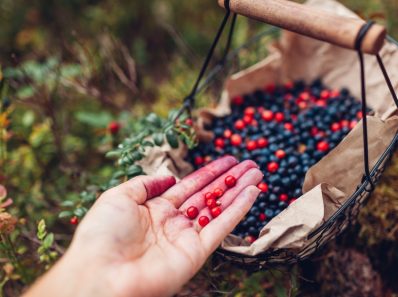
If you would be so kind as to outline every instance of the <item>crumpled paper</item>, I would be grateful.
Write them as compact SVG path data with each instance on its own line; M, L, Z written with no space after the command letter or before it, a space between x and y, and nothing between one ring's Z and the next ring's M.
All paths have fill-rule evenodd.
M272 220L262 229L259 239L251 244L231 234L221 243L224 249L248 255L256 255L269 249L292 249L297 251L306 247L310 242L306 237L324 222L352 195L359 184L364 173L363 154L362 121L346 136L341 143L307 172L303 187L303 195ZM222 116L230 113L230 98L255 91L270 83L283 83L287 81L300 79L309 82L321 77L326 86L336 89L347 87L356 98L360 99L360 84L358 56L356 52L335 46L290 32L284 31L280 39L272 45L269 56L264 60L228 78L218 106L214 109L206 109L199 111L199 134L203 140L211 139L212 135L203 129L203 123L217 116ZM365 70L368 106L376 113L368 118L369 163L371 169L391 142L398 129L398 119L396 107L374 56L365 55ZM148 174L172 174L180 179L194 169L184 159L187 152L186 147L174 151L166 145L161 148L156 148L140 163ZM395 89L398 89L398 47L387 42L380 53ZM305 4L333 11L337 14L358 17L344 6L334 0L310 0Z

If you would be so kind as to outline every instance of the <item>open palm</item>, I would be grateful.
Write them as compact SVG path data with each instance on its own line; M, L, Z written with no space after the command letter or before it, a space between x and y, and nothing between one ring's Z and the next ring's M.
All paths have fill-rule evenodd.
M101 196L79 226L72 244L70 253L77 251L87 259L83 263L94 263L98 277L94 296L169 296L178 291L200 268L209 256L238 223L254 203L259 191L255 185L261 181L262 175L253 161L246 161L239 164L233 157L224 157L191 174L176 184L174 177L138 177L108 191ZM217 218L211 219L209 209L205 207L204 194L216 188L222 188L226 193L219 199L223 212ZM188 206L196 206L199 210L199 216L194 220L190 220L185 214ZM237 177L236 187L227 189L224 180L229 175ZM197 219L204 215L212 220L202 229L198 223Z

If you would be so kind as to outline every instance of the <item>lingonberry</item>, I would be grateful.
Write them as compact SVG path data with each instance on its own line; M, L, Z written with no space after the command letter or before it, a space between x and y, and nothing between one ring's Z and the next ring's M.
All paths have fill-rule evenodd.
M245 115L242 120L243 120L244 124L246 125L250 125L253 120L254 119L250 116Z
M257 140L257 147L260 148L265 148L268 144L268 140L262 137L258 139Z
M292 123L285 123L284 126L285 129L289 131L293 131L294 128Z
M225 182L226 186L230 188L235 186L237 181L235 177L231 175L229 175L225 178Z
M193 126L193 120L191 118L187 118L185 121L185 124L189 126Z
M211 199L215 199L217 198L215 194L212 192L207 192L204 196L205 200Z
M284 150L280 149L275 152L275 156L279 159L281 159L285 158L286 154L286 152Z
M341 128L341 124L339 123L333 123L331 126L331 130L334 132L336 132L340 130Z
M201 165L204 163L204 158L201 156L196 156L194 159L194 163L196 166L200 166Z
M228 138L227 139L231 137L232 135L232 131L229 129L225 129L223 134L224 138Z
M279 123L283 122L284 120L284 114L282 112L279 112L275 113L275 120Z
M272 173L276 172L279 168L279 164L276 162L270 162L269 164L268 162L267 169L270 173Z
M221 213L222 211L221 207L217 206L213 208L210 211L212 217L214 218L218 217Z
M349 125L349 128L352 129L357 125L358 121L354 120L352 120Z
M264 110L261 115L262 119L268 122L272 120L274 115L273 116L273 112L269 110Z
M211 199L206 199L205 202L206 208L207 206L210 210L211 209L217 206L216 199L214 198L209 198Z
M325 152L329 150L329 144L325 141L321 141L317 143L317 150L323 152Z
M224 191L220 188L216 188L213 192L213 194L217 197L215 198L220 198L224 193Z
M281 201L286 202L288 199L288 195L286 194L280 194L279 199Z
M201 227L205 227L210 221L210 219L206 216L201 216L200 218L199 216L198 222Z
M70 224L74 225L78 224L79 221L78 217L74 216L70 219Z
M247 142L246 147L248 151L252 151L256 149L257 149L257 142L253 140L251 140Z
M238 134L233 134L230 139L230 141L231 145L236 146L240 146L242 142L242 137Z
M259 221L263 222L264 221L266 220L266 215L264 213L260 213L259 216Z
M268 186L265 182L262 182L257 185L257 186L260 190L260 191L264 193L267 192L268 192L269 187Z
M232 103L235 105L239 105L238 106L243 104L244 103L244 99L243 96L237 96L232 99Z
M187 217L191 219L195 219L198 216L199 212L198 208L194 206L190 206L187 210L186 213Z
M118 122L114 121L113 121L108 124L108 129L112 135L116 135L119 131L121 127L121 126Z
M251 235L249 235L245 237L245 240L250 243L254 243L252 242L256 241L256 237Z
M234 128L235 126L235 129L239 130L243 130L245 128L245 124L243 120L237 120L235 123Z
M253 117L255 115L256 111L254 107L247 107L244 111L244 113L246 116Z
M224 148L225 144L224 140L221 138L216 138L214 142L214 145L219 148Z

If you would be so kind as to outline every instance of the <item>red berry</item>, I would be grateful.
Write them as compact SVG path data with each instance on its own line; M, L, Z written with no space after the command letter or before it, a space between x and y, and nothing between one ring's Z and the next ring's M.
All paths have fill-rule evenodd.
M279 164L276 162L271 162L269 163L268 163L267 167L268 171L272 173L276 172L279 168Z
M257 185L257 186L261 191L262 192L267 192L268 190L268 185L264 182L262 182Z
M196 156L194 159L194 164L197 166L199 166L203 164L204 162L204 161L203 157L199 156Z
M286 194L280 194L279 199L281 201L286 202L288 199L288 195Z
M285 151L280 149L275 152L275 156L279 159L283 159L286 155Z
M237 96L232 99L232 103L235 105L242 105L244 102L244 98L241 96Z
M242 137L238 134L233 134L230 139L231 145L236 146L237 146L241 145L242 141Z
M234 123L236 124L234 125L237 130L241 130L245 128L245 124L243 120L238 120Z
M349 127L350 122L347 120L341 120L340 123L341 127Z
M243 117L243 122L247 125L251 124L251 123L253 119L251 116L246 115L244 116Z
M260 138L258 139L257 140L257 147L259 148L263 148L267 146L268 144L268 140L264 138Z
M274 93L276 89L276 87L274 83L273 83L266 85L265 90L269 93Z
M191 206L187 209L186 213L188 218L193 219L194 219L198 216L199 212L197 207L193 206Z
M315 136L319 133L319 129L316 127L312 127L311 130L311 136Z
M216 188L213 193L216 197L216 198L220 198L224 193L224 191L220 188Z
M205 200L212 199L216 199L216 198L215 194L211 192L207 192L204 196Z
M229 187L234 187L236 185L236 181L237 182L235 177L230 175L226 177L225 180L225 184Z
M79 219L75 216L73 216L70 220L70 224L75 225L77 225L79 221Z
M245 240L250 243L253 243L256 239L256 237L249 235L245 237Z
M211 209L217 206L216 199L214 198L209 198L211 199L207 199L205 202L205 205L210 209Z
M308 105L306 102L302 101L303 102L299 102L298 105L300 109L306 109Z
M247 107L244 111L244 113L246 116L253 117L255 115L256 111L254 107Z
M266 219L266 215L264 213L260 213L259 217L259 221L265 221Z
M288 201L289 205L296 201L298 199L294 198L291 198L289 202Z
M349 128L352 129L357 125L358 121L354 120L352 120L349 125Z
M301 94L300 92L299 99L305 101L306 101L310 100L311 96L310 96L309 92L302 92Z
M316 103L317 106L322 107L326 107L327 105L326 101L324 100L318 100Z
M284 114L281 112L277 112L275 115L275 120L279 123L283 122L284 118Z
M232 136L232 131L229 129L225 129L227 130L224 130L223 136L228 139L229 138Z
M108 128L111 134L114 135L118 133L121 127L121 126L118 122L114 121L113 121L108 124Z
M317 143L317 150L323 152L325 152L329 150L329 144L325 141L321 141Z
M211 214L213 218L214 218L218 217L221 213L222 212L221 207L217 206L213 208L210 211Z
M258 125L258 123L256 119L252 119L252 121L250 123L251 126L257 127Z
M341 127L340 123L333 123L331 126L331 130L334 132L336 132L340 130L341 128Z
M321 90L320 98L323 99L328 99L330 96L330 92L327 90L323 90L322 92Z
M185 124L189 126L193 126L193 120L191 118L187 118L185 121Z
M269 110L264 110L261 115L263 120L267 121L271 121L273 118L273 112Z
M198 222L201 227L205 227L210 221L210 219L206 216L201 216L200 218L199 216Z
M257 149L257 142L253 140L251 140L247 142L246 147L248 151L252 151L256 149Z
M356 115L358 119L362 119L363 118L363 114L362 111L358 111Z
M293 88L294 87L294 83L291 81L289 81L284 84L285 89L288 89L289 90Z
M289 131L293 131L294 128L292 123L285 123L284 126L285 129Z
M340 92L337 90L332 90L330 93L330 97L333 98L339 97L340 96Z
M216 138L214 142L214 145L218 148L224 148L225 144L224 140L221 138Z

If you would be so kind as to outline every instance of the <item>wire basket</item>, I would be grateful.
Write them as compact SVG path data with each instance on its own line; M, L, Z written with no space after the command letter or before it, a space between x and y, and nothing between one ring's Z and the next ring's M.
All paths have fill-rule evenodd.
M290 265L302 261L318 250L326 243L334 238L355 221L361 208L372 193L388 163L398 145L398 131L394 136L390 144L380 157L373 168L369 170L366 116L363 120L364 173L361 183L357 186L355 191L335 213L319 227L308 235L307 239L309 243L300 250L279 249L269 250L254 256L240 254L219 248L215 253L221 260L230 262L250 271L257 271L265 268ZM237 13L233 14L227 41L223 57L209 73L206 77L204 75L221 36L232 13L230 0L220 1L220 4L226 8L226 13L203 65L198 78L191 92L185 99L180 114L186 111L190 112L194 105L196 95L207 88L219 77L221 72L225 71L237 58L242 50L257 43L266 36L273 35L279 30L275 27L270 27L249 40L244 44L233 51L229 51L236 21ZM366 95L363 52L363 40L373 26L373 22L362 23L356 33L353 47L342 43L341 40L323 39L332 43L346 47L350 47L356 50L358 54L360 65L362 112L366 115ZM383 41L374 47L367 48L366 52L375 54L376 58L392 97L398 108L398 99L378 51L382 48ZM250 17L260 18L246 11L239 11L239 5L235 11ZM383 39L398 46L398 42L389 36ZM289 24L275 22L279 25L290 30ZM319 38L312 33L305 32L308 36ZM249 0L232 0L236 2ZM301 33L300 29L295 29L296 32ZM270 2L277 2L280 0L274 0ZM256 0L257 3L263 0Z

